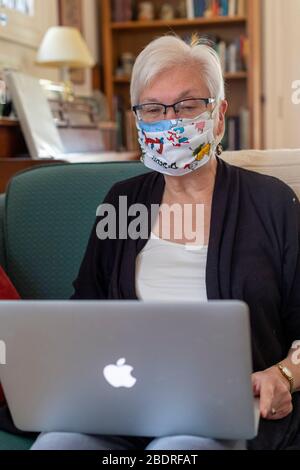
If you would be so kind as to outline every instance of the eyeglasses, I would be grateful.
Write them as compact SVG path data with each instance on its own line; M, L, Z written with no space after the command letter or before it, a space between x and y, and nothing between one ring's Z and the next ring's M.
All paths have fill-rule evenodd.
M178 117L183 118L194 118L201 114L207 110L209 105L216 102L216 98L189 98L177 102L171 105L167 105L160 103L147 103L133 106L132 109L135 113L138 119L147 122L152 122L164 119L167 113L167 108L173 108L174 112Z

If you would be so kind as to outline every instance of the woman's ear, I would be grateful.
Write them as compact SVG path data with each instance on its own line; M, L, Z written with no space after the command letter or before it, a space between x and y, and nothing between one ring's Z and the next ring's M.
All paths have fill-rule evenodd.
M222 100L220 104L219 103L218 118L218 122L216 132L217 135L223 135L225 130L225 115L228 108L228 103L226 100Z

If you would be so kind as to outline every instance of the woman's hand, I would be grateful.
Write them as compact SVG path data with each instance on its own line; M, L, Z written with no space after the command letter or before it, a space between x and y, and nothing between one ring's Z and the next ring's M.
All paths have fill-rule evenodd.
M274 366L264 371L252 374L252 381L254 396L260 398L260 409L261 417L270 420L278 420L283 418L290 414L293 410L292 401L292 397L290 391L290 386L288 380L284 378L276 366Z

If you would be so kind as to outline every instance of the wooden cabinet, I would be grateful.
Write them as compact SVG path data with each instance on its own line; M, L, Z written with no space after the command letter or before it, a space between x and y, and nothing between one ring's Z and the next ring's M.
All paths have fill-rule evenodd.
M163 20L114 22L112 14L113 0L99 0L100 4L101 37L104 79L104 90L109 102L112 119L114 115L114 96L120 96L124 105L124 109L130 109L129 91L130 77L126 76L117 76L116 72L120 58L124 53L129 52L136 56L154 38L167 33L174 32L183 38L196 32L200 35L212 35L217 36L227 43L241 36L248 36L248 51L247 70L233 73L225 73L227 98L229 102L228 116L235 116L239 114L241 106L249 110L249 123L248 134L250 146L254 148L261 148L261 127L262 121L261 108L261 0L247 0L245 15L239 16L199 17L191 20L180 18L167 21ZM157 0L151 0L157 8L162 4ZM174 5L180 3L173 0Z
M18 121L2 118L4 119L0 119L0 158L9 158L13 156L17 157L24 156L28 156L28 150Z

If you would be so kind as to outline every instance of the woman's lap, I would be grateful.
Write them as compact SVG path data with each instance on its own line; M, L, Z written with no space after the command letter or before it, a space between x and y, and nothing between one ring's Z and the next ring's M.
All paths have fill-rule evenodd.
M221 441L203 438L195 436L174 436L152 439L148 438L111 436L98 436L75 433L65 433L54 432L40 434L30 450L135 450L139 449L152 450L245 450L245 443L242 441Z

